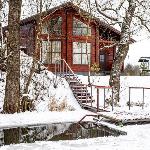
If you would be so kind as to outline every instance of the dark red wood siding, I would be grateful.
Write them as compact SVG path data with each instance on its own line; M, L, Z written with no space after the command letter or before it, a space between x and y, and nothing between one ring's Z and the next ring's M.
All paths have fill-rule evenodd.
M109 45L113 42L106 38L111 36L107 36L107 32L102 34L102 30L99 25L98 25L93 21L90 22L91 32L91 36L74 36L73 33L73 16L86 24L90 23L87 20L80 15L72 8L71 9L67 8L67 9L62 8L58 10L46 16L42 22L47 21L54 17L61 16L62 18L62 34L59 36L50 36L50 40L60 40L61 42L61 58L66 60L66 61L70 66L74 72L88 72L90 66L86 65L81 65L73 64L73 42L90 42L91 44L91 64L100 62L99 58L100 52L101 50L105 51L106 58L105 61L105 71L110 71L112 66L115 51L114 47L104 49L101 47L104 45ZM21 26L21 44L23 47L27 47L27 53L29 53L29 54L33 52L35 39L34 27L35 26L31 23ZM54 64L44 64L47 65L50 71L54 71ZM42 34L41 37L42 39L47 40L47 35Z

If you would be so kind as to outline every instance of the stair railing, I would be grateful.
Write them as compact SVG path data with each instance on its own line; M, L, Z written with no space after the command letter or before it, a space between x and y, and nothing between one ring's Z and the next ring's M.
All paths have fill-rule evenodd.
M111 86L100 86L91 84L87 85L88 84L82 84L86 86L86 90L87 89L89 88L91 96L91 100L94 99L92 98L94 97L93 93L94 95L93 87L96 91L96 95L97 94L95 98L96 102L96 106L96 110L98 113L100 109L98 108L100 108L99 104L100 98L99 94L101 89L102 91L103 89L103 95L104 93L103 98L103 102L104 100L103 107L105 111L106 107L106 89L110 89L111 91L110 90L111 94L111 101L110 99L112 111L114 110L114 103L113 98L114 100L113 95L113 90ZM93 107L95 107L95 106L93 106L93 105L92 101L91 101L91 107Z
M93 103L92 100L94 96L93 95L93 88L96 88L97 98L96 97L97 101L96 99L97 104L96 107L98 113L99 111L99 90L102 89L104 90L104 104L103 108L105 109L106 108L105 103L106 103L105 100L106 102L105 91L107 89L111 89L111 93L112 93L111 97L112 101L111 99L112 103L112 112L114 108L113 107L113 96L112 87L110 86L99 86L91 84L87 85L88 84L82 84L82 83L75 73L73 71L71 68L64 59L57 59L55 62L55 72L56 78L59 74L60 77L64 77L66 76L70 78L68 78L68 82L70 85L71 77L72 76L73 76L79 84L86 87L86 104L88 103L87 100L88 102L88 97L87 92L88 94L88 88L90 88L91 100L91 107L93 107ZM81 93L81 102L83 98L83 96L82 91ZM80 101L79 103L81 104Z
M58 75L62 77L68 76L70 78L68 80L70 84L71 76L75 76L74 77L80 84L80 81L77 76L73 71L66 61L64 60L66 59L57 59L55 62L55 72L56 78Z
M77 75L76 75L68 64L64 59L57 59L55 62L55 71L56 79L58 75L61 77L66 77L67 75L68 79L69 80L67 80L70 85L71 77L73 76L75 80L76 80L79 85L81 85L82 84L83 86L82 81L81 83L80 79L78 79ZM88 98L87 92L86 90L86 103ZM83 95L81 92L81 102L83 99ZM83 104L79 101L78 101L81 106ZM76 98L78 99L77 96Z

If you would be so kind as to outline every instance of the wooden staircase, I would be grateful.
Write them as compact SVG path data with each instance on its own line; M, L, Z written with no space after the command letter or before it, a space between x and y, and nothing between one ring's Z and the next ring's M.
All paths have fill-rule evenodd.
M91 95L92 93L92 86L95 86L97 89L97 95L100 95L99 94L99 89L104 89L104 92L106 88L112 88L110 87L103 86L87 85L83 84L76 74L74 74L74 73L70 67L66 62L64 59L60 59L55 62L55 71L56 77L59 76L63 78L65 78L69 85L72 90L72 91L74 95L81 107L85 109L93 112L106 111L105 107L101 109L100 110L99 103L99 96L97 96L96 102ZM89 91L88 93L88 88L91 88L91 94ZM93 103L97 104L94 107ZM113 96L112 94L112 98L113 100ZM112 108L113 110L113 106L112 104Z
M92 105L93 102L95 102L90 94L87 89L87 86L83 84L82 83L78 78L73 75L72 74L69 78L68 75L66 75L65 78L68 82L70 86L70 89L71 87L73 93L75 97L79 103L81 105L85 104Z
M60 59L55 62L55 72L56 76L59 76L65 78L73 92L74 96L75 97L82 108L90 110L92 111L93 109L91 110L90 107L92 107L93 102L95 102L95 101L92 97L88 91L87 86L83 84L77 76L72 70L69 65L68 65L64 59Z

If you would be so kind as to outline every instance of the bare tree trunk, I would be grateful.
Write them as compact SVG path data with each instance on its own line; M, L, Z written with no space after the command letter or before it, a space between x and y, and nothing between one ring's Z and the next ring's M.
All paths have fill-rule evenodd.
M121 35L120 42L118 47L118 51L116 53L112 68L110 76L110 85L113 87L114 101L116 105L119 100L120 92L120 76L122 68L122 66L124 62L124 60L127 54L129 49L130 35L130 29L131 23L135 10L136 6L134 0L130 0L129 2L128 11L127 9L126 14L123 21L121 31Z
M41 25L42 23L41 17L42 11L42 6L43 8L42 1L43 0L36 0L37 4L37 11L38 15L37 24L36 32L37 32L35 43L35 50L33 54L33 60L32 65L30 69L30 73L27 79L27 82L25 84L24 94L27 94L28 93L28 89L33 75L36 69L35 68L37 60L39 56L38 55L40 54L38 54L41 47L41 40L39 39L39 35L41 35L42 29ZM39 1L39 5L38 7L38 3ZM41 10L38 10L39 9Z
M2 16L1 12L2 8L2 1L0 0L0 65L4 56L4 52L2 48L3 40L2 27Z
M7 57L8 55L7 62L7 74L6 79L5 96L3 110L6 113L14 113L19 111L20 99L20 40L20 22L21 8L22 0L9 0L9 7L8 26L8 31L9 33L7 41ZM19 129L10 129L8 130L4 130L4 140L5 144L18 143L19 143Z
M20 94L20 40L20 22L21 8L22 0L9 0L9 6L8 25L8 31L9 33L7 43L7 57L8 55L7 62L7 73L6 80L5 95L3 111L6 113L12 113L19 112Z

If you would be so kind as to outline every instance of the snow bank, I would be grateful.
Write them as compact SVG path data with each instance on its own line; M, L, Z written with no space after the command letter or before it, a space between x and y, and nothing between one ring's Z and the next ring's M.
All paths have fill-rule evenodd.
M94 114L85 110L81 110L79 111L75 111L53 112L55 111L51 112L50 111L46 112L28 112L12 114L1 114L0 117L0 129L8 128L12 127L11 128L19 127L32 126L48 124L54 123L69 122L77 122L81 120L86 114ZM91 121L91 119L92 118L88 117L88 121Z
M28 77L30 73L30 67L31 69L33 59L27 55L22 52L21 53L21 68L20 66L21 74L20 82L21 84L21 93L23 94L27 94L33 101L35 105L35 110L38 111L47 111L49 110L48 106L49 106L51 100L54 99L58 105L62 103L64 100L67 105L66 109L81 109L74 96L66 80L55 76L53 73L45 69L39 73L33 73L31 81L29 88L28 93L23 93L27 80ZM0 81L0 111L2 111L3 102L4 98L5 90L5 82ZM5 79L6 74L4 72L3 74ZM54 87L54 84L57 84L57 88ZM43 68L45 67L43 66L42 66Z

